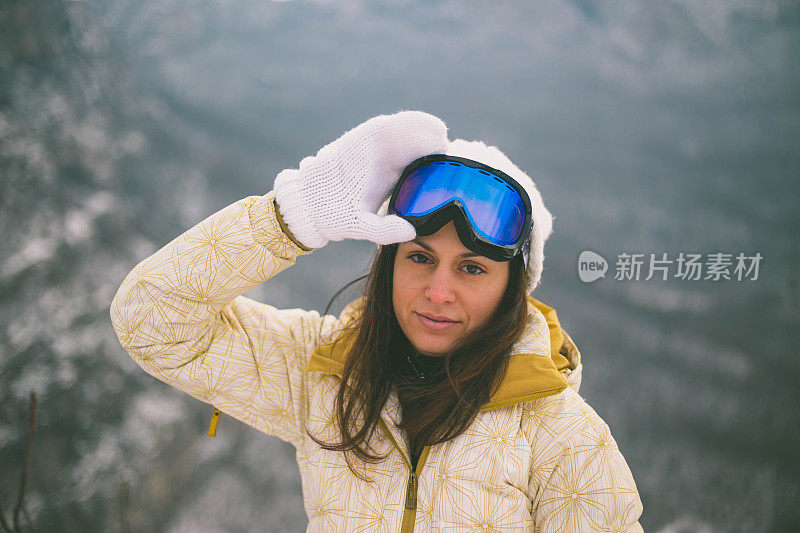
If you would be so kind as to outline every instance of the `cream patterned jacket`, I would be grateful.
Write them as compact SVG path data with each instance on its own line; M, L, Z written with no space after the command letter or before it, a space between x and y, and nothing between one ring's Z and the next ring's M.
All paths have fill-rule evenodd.
M210 216L137 265L125 279L112 302L111 320L122 345L145 371L261 431L289 442L296 448L309 531L479 531L641 531L638 520L643 508L632 475L605 423L578 394L582 366L577 348L560 328L553 310L531 299L528 327L512 354L505 380L467 431L449 442L424 448L413 472L404 437L398 429L399 407L395 394L386 402L373 446L380 453L389 453L385 462L358 467L373 480L366 483L349 470L341 453L321 449L306 432L330 441L336 437L332 411L347 343L333 343L359 308L352 304L337 318L298 309L280 310L241 295L293 264L297 256L306 253L283 232L275 212L273 194L246 197Z

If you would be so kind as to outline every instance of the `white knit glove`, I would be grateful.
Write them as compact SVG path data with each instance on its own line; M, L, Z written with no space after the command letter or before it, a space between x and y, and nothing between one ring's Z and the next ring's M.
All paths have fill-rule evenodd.
M419 111L405 111L392 115L382 115L369 119L319 150L316 156L303 158L298 169L286 169L279 173L274 182L275 197L281 214L289 230L300 243L309 248L320 248L328 242L347 238L368 240L381 244L404 242L414 238L416 233L412 225L398 216L380 216L376 214L380 205L387 199L405 167L414 160L425 155L445 152L448 145L446 126L439 118Z

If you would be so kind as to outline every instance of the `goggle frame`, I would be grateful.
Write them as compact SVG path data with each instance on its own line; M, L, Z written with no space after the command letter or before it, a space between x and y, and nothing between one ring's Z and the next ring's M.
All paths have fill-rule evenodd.
M461 242L472 251L497 261L509 261L522 252L526 264L530 246L530 236L533 222L531 204L527 191L515 180L500 170L470 159L443 154L432 154L417 159L405 167L393 190L387 213L397 215L413 224L419 236L432 235L452 219ZM498 179L512 188L519 196L525 208L525 214L522 230L514 243L504 245L493 242L476 231L469 219L466 208L458 198L454 198L430 213L420 216L403 216L395 208L395 201L407 177L416 170L424 166L448 162L458 163L469 168L476 169L475 176L484 179Z

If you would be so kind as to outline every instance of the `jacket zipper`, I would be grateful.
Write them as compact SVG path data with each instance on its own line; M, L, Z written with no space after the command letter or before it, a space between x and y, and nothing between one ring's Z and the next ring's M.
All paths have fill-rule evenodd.
M417 500L417 481L416 474L412 469L409 474L405 504L405 508L409 510L416 510Z
M421 452L415 470L411 464L409 458L407 458L382 419L378 419L384 431L398 451L405 464L409 469L409 476L407 486L407 490L401 527L401 533L413 533L415 526L417 502L418 481L420 472L426 461L430 446L424 446Z

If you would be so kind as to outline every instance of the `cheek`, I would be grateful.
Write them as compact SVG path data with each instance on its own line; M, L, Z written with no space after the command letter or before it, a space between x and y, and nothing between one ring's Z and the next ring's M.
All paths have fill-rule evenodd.
M400 315L399 311L402 307L403 297L400 289L401 285L397 284L397 280L394 280L392 291L392 304L395 316L400 320Z
M392 292L394 297L399 297L400 299L409 298L415 293L419 291L421 287L424 288L425 281L418 271L409 265L396 262L394 267L393 274Z
M473 316L476 320L476 324L471 324L472 328L477 327L483 324L491 318L500 304L506 289L508 277L504 277L474 293L471 299L473 303L471 307L473 311Z
M402 311L407 305L409 298L409 293L412 281L409 276L407 271L396 263L395 264L393 272L392 289L392 302L395 313L399 320Z
M485 322L493 315L499 304L501 295L496 295L493 293L488 293L484 292L479 298L479 302L476 303L474 307L476 317L479 317L481 323Z

